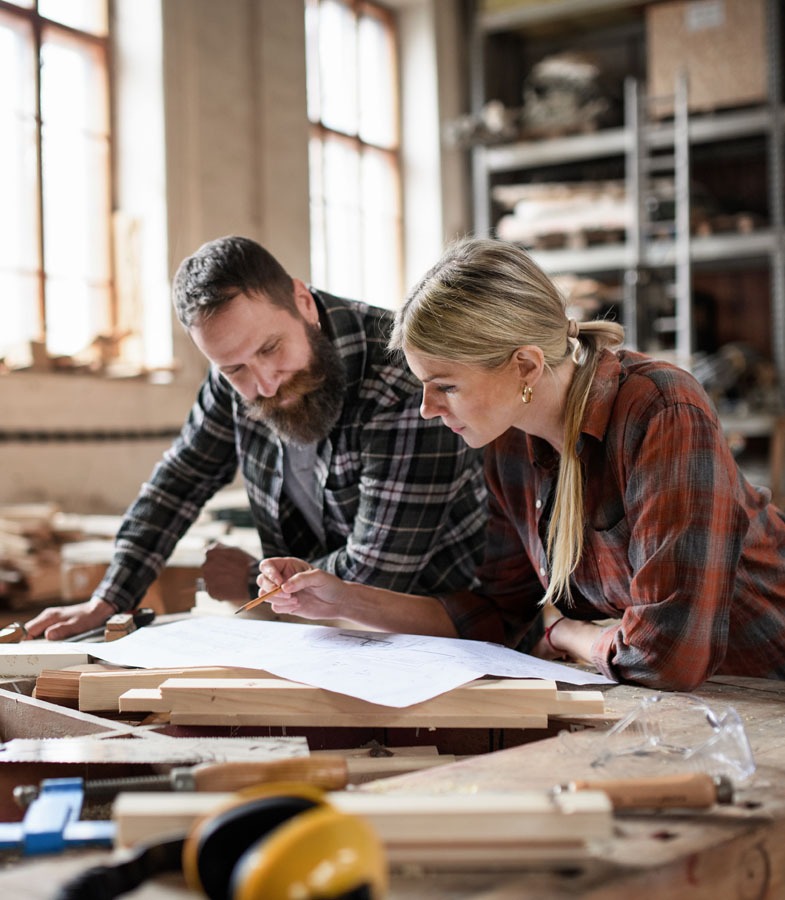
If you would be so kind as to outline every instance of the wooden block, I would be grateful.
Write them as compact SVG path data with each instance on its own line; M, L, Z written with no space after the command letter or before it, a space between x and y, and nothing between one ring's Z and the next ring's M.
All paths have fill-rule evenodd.
M579 715L602 714L605 712L604 693L597 691L559 690L555 699L555 706L552 712L553 715Z
M168 708L158 688L137 688L126 691L119 696L119 713L146 712L168 712Z
M74 709L78 708L79 682L81 674L88 672L94 672L116 671L117 667L107 663L87 663L60 669L45 669L38 675L33 693L35 698L59 704Z
M609 838L612 833L612 807L605 793L592 791L552 796L547 791L526 791L480 794L377 794L360 791L328 792L327 799L336 809L368 819L382 840L391 863L413 863L461 868L479 863L497 865L518 865L525 859L541 862L543 858L569 858L584 851L593 842ZM201 793L185 794L125 793L118 795L113 808L117 846L127 847L163 834L186 831L197 818L215 812L232 799L232 795Z
M121 638L136 630L136 626L132 613L119 613L110 617L106 622L104 636L104 640L108 642Z
M272 678L276 677L259 670L237 669L229 667L197 667L185 669L177 668L153 669L117 669L111 672L85 673L79 680L79 709L85 711L119 711L119 697L128 690L140 688L156 688L164 681L171 678L203 676L216 679L229 678Z
M283 680L257 680L253 679L217 682L206 679L183 678L161 684L161 698L170 705L172 724L185 724L305 726L546 728L549 714L557 714L558 692L554 682L531 680L481 680L420 703L403 708L388 707L322 689ZM584 708L579 700L580 692L573 692L565 702L566 709ZM585 703L585 708L601 712L595 692L590 692Z

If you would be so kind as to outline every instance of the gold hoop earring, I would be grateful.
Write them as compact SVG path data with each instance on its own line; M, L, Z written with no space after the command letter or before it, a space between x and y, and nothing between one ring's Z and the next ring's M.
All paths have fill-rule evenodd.
M521 396L521 399L524 404L528 404L531 402L533 394L533 389L528 385L524 385Z

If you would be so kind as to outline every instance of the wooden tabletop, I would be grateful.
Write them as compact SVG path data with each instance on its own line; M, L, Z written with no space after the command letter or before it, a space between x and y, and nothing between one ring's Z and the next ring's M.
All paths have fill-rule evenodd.
M733 803L694 813L681 811L616 815L614 836L578 862L503 872L410 872L393 874L390 900L527 900L582 898L589 900L629 900L636 897L671 897L692 900L771 900L785 895L785 682L750 679L716 678L694 693L719 715L731 706L741 718L757 767L750 779L736 783ZM585 729L575 723L556 736L434 768L371 783L362 789L388 793L411 791L456 791L476 793L550 787L573 779L623 776L625 772L658 774L673 770L673 758L619 758L599 767L591 765L608 746L607 729ZM36 860L14 860L0 874L0 889L6 895L51 900L58 885L90 865L108 860L109 852L89 851ZM608 720L616 722L648 698L658 696L668 703L668 723L688 746L702 736L693 705L685 695L660 695L647 689L621 685L605 688ZM151 881L132 895L141 900L193 897L176 875Z

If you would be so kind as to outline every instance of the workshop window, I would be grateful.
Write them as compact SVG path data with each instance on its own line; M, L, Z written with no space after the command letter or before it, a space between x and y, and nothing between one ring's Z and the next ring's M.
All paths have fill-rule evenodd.
M306 0L306 20L310 174L312 283L341 296L356 298L390 308L400 304L402 289L402 225L399 142L399 119L396 28L391 12L373 3L354 0Z
M107 0L5 0L0 8L0 264L0 291L3 325L0 335L0 355L9 366L30 364L37 348L42 356L74 356L87 349L99 335L111 334L114 328L111 225L111 145L108 72Z

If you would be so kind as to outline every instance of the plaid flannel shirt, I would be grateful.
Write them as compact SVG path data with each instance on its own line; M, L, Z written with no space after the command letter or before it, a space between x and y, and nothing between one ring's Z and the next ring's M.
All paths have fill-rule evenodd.
M752 487L739 472L710 401L698 383L683 370L632 352L604 353L589 398L578 449L585 476L585 525L583 554L571 581L573 603L557 602L563 615L586 620L619 619L594 643L593 661L606 677L665 689L690 690L714 673L785 678L785 514L770 503L770 491ZM517 644L535 616L549 578L545 546L558 460L549 444L512 429L486 449L486 476L491 494L488 539L479 592L461 592L441 599L462 636Z
M487 511L481 456L437 421L420 418L421 386L405 366L391 360L386 349L391 314L362 303L343 300L311 289L321 314L322 329L333 341L346 366L347 390L341 417L327 438L319 443L316 464L326 543L322 545L283 489L283 447L278 437L265 425L247 418L240 410L241 398L220 374L211 369L182 430L128 510L117 536L114 559L95 594L121 610L135 607L207 500L233 479L239 467L247 491L252 517L260 538L263 556L298 556L339 577L404 592L426 594L470 586L482 552ZM248 594L255 594L255 571Z

